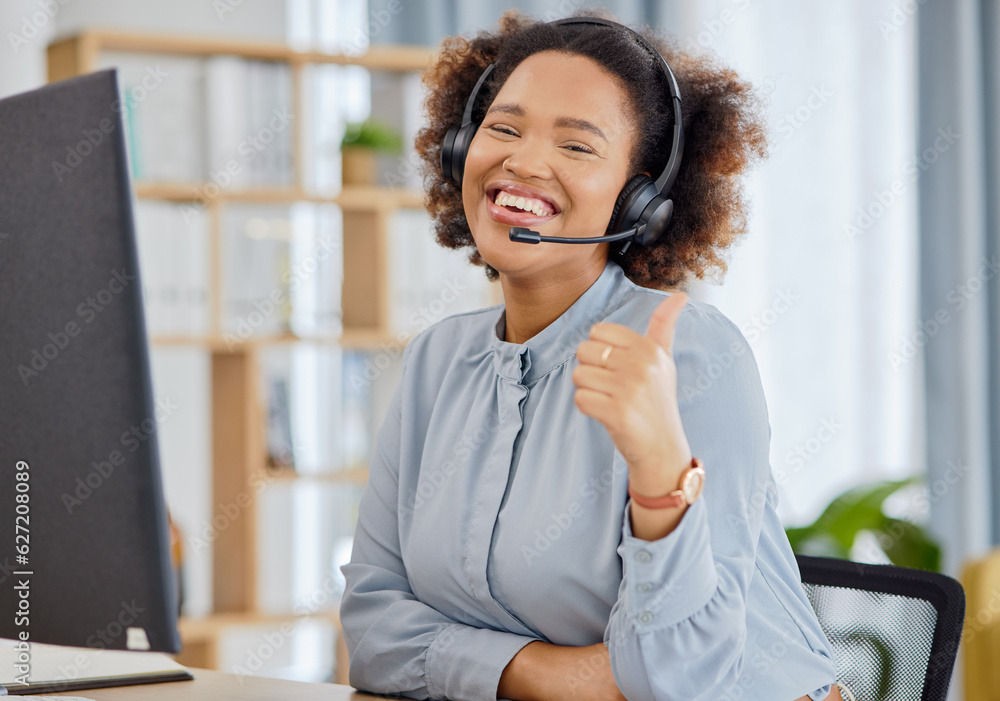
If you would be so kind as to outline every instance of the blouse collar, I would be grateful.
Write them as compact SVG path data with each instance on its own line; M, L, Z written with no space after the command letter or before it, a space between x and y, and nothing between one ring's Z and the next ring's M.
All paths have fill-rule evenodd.
M522 344L517 344L504 341L506 307L502 304L500 314L493 327L492 342L495 369L499 376L529 385L576 354L579 345L589 337L590 327L595 323L605 318L621 304L630 287L622 269L617 263L609 260L598 279L561 315L540 332Z

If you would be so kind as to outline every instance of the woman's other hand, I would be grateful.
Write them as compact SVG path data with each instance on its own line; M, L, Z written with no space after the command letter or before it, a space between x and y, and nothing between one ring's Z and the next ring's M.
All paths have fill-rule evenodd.
M563 648L569 651L571 659L562 675L566 691L569 695L562 697L568 699L579 699L583 701L628 701L619 689L613 676L610 661L609 648L602 642L591 646Z
M610 664L609 650L603 642L584 647L559 646L535 640L521 649L503 671L497 691L497 698L518 701L627 701L614 680Z

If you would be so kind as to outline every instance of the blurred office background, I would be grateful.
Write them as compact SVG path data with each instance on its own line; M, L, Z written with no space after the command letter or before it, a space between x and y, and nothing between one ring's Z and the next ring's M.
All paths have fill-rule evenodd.
M846 0L834 3L788 0L609 0L603 4L622 21L661 28L689 50L714 52L767 96L772 156L746 180L753 205L750 233L733 252L724 283L695 282L690 294L715 305L744 331L756 356L768 401L773 469L780 484L780 515L787 527L808 524L835 497L851 487L915 476L922 482L898 492L884 504L888 515L924 527L942 547L941 570L957 577L964 562L989 552L1000 535L1000 402L1000 322L997 169L997 10L990 0ZM371 43L437 46L443 36L493 27L501 12L515 5L539 18L554 19L595 4L582 2L460 3L450 0L173 0L7 0L0 8L0 97L45 84L47 45L90 28L287 44L299 50L359 53ZM302 471L366 458L399 369L395 358L362 390L347 383L378 360L379 349L321 347L267 351L274 390L268 440L284 446ZM171 398L178 407L159 427L169 505L185 540L185 615L198 618L211 612L211 542L200 549L194 541L219 510L211 496L210 367L204 348L163 347L154 354L156 395ZM261 558L274 564L261 572L262 609L281 610L302 601L349 556L358 485L304 489L292 482L275 482L261 492ZM212 89L243 68L222 60L173 60L170 77L134 119L160 119L156 140L143 135L143 124L129 126L134 176L190 182L212 167L213 149L226 148L226 120L241 120L235 96ZM342 213L320 204L279 207L247 203L233 208L226 232L230 282L226 292L230 331L288 266L324 236L340 236ZM149 303L162 333L197 332L204 320L204 221L193 214L169 243L156 231L177 222L179 204L147 201L137 211ZM368 71L336 67L312 75L303 96L318 154L309 175L317 189L338 192L340 173L335 153L346 123L377 115L388 102L403 115L398 125L409 139L419 125L420 86L414 75L397 83L390 98ZM449 279L461 279L474 291L437 317L492 303L480 270L463 270L462 259L413 244L407 260L424 260L423 279L396 278L397 331L412 332L406 301L435 299ZM262 665L261 673L317 680L330 671L330 628L306 622L291 642ZM340 272L333 263L300 292L289 318L266 333L298 328L337 332ZM288 99L287 74L253 77L265 106ZM280 149L273 156L244 186L284 183ZM859 561L888 562L877 538L860 536L851 553ZM101 60L139 81L149 59L112 55ZM257 629L219 660L223 669L245 663ZM429 233L420 211L411 209L393 223L394 230ZM420 185L404 168L396 168L410 188Z

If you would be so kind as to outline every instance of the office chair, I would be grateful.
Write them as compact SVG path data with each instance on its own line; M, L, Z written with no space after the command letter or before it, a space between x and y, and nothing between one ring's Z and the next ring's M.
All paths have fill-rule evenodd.
M848 687L858 701L944 701L957 654L964 620L965 593L959 581L942 574L890 565L865 564L837 559L796 554L804 589L823 629L833 647L838 679Z

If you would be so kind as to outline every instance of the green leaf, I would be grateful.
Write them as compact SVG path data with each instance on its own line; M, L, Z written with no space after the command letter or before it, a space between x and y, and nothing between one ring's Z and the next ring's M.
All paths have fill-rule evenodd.
M834 499L812 525L834 537L846 549L850 549L859 530L878 529L884 518L881 507L885 499L899 489L914 482L912 477L904 480L887 481L853 488Z
M920 525L886 516L882 510L884 500L901 488L922 482L922 477L914 476L905 479L885 481L854 487L833 499L813 523L803 527L787 528L786 532L794 552L847 559L859 533L864 530L875 535L889 560L897 565L939 572L941 556L940 548Z
M897 565L931 571L940 571L941 553L940 547L930 538L922 528L908 521L886 517L880 531L879 544L892 562Z
M812 527L785 529L794 552L806 555L847 559L850 553L836 539L819 529Z

